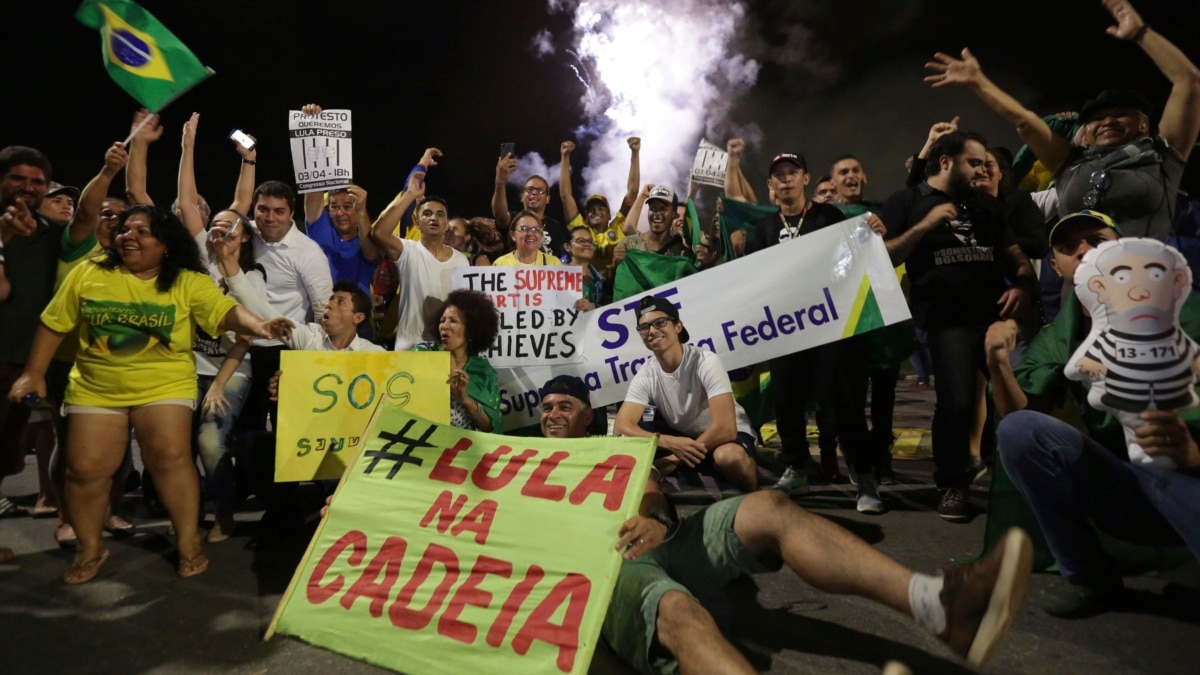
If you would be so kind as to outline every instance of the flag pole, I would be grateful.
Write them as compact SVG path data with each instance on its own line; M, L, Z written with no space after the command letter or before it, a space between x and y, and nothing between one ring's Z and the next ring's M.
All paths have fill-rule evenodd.
M162 104L158 109L150 114L145 116L139 124L135 126L123 143L126 147L137 134L137 133L153 119L157 118L161 110L197 85L204 80L202 79L197 81L190 86L177 92L169 99ZM216 72L211 68L204 67L210 77Z

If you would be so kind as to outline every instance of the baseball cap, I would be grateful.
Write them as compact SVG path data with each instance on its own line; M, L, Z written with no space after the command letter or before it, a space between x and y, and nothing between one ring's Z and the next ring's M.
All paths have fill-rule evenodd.
M591 194L587 199L584 204L585 210L594 202L598 201L602 203L606 208L609 208L609 203L606 197L600 194Z
M682 326L678 309L673 303L663 298L657 296L649 295L642 298L637 309L637 316L639 319L646 314L653 312L662 312L668 315L671 319L681 323L682 330L679 334L681 343L686 343L690 341L690 337L686 328Z
M1079 119L1080 124L1085 124L1097 118L1099 112L1106 109L1117 108L1132 108L1148 115L1152 112L1153 104L1137 91L1125 89L1105 89L1098 96L1086 102L1080 110Z
M78 202L80 195L80 189L72 186L68 186L52 181L46 194L47 198L55 196L64 193L71 197L74 202Z
M1049 233L1049 243L1051 247L1062 240L1072 224L1102 224L1115 230L1120 236L1121 230L1110 217L1098 211L1090 210L1082 210L1065 216L1052 226Z
M675 196L673 190L667 186L659 185L651 189L647 198L646 201L659 200L668 202L673 204L675 201Z
M806 161L802 155L798 153L780 153L773 158L769 166L769 173L773 172L775 165L781 162L789 162L795 165L802 170L808 172Z
M550 394L558 393L573 396L589 407L591 407L588 387L580 377L569 375L559 375L547 381L540 390L540 395L543 399Z

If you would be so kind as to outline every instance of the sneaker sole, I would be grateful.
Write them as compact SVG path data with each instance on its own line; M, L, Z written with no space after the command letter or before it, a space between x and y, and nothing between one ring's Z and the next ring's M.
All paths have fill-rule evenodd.
M1016 528L1010 528L1005 535L1003 544L1005 548L998 576L990 598L988 608L981 621L975 637L967 654L967 664L974 668L980 668L991 658L1016 614L1027 589L1032 569L1032 542L1025 532Z
M858 504L856 508L859 513L874 515L881 515L884 511L883 506L867 505Z
M970 520L971 516L968 514L944 514L938 513L939 517L946 521L958 523Z

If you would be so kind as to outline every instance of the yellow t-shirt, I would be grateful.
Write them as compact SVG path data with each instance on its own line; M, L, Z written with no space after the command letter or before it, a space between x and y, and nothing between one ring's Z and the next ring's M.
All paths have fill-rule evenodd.
M219 334L222 319L237 303L224 295L207 275L183 270L168 293L160 293L155 286L156 279L141 280L124 268L106 269L88 260L70 273L40 318L52 330L74 336L78 330L79 349L65 395L66 404L103 407L128 407L171 398L195 399L197 392L197 379L192 351L193 323L211 334Z
M618 212L609 225L608 229L597 232L589 228L595 245L595 250L592 262L602 276L606 276L612 266L613 251L618 242L625 238L623 230L625 223L625 214ZM575 227L586 226L582 213L578 213L567 225L568 234Z
M519 261L516 256L515 252L506 254L496 259L492 264L494 266L549 266L562 265L561 261L557 258L539 251L536 259L531 263L524 263Z
M55 288L57 292L71 271L89 259L96 258L104 258L104 249L96 241L91 248L82 255L68 261L60 259L57 266ZM75 361L79 340L73 335L62 341L53 358L60 361L71 362ZM67 240L64 233L64 253Z

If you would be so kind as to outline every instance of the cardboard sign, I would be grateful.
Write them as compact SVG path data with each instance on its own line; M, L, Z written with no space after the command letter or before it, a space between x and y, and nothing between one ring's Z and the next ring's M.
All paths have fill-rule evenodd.
M576 331L582 323L583 312L574 308L576 303L583 295L582 267L562 266L474 267L454 268L452 275L452 288L478 290L490 296L500 316L500 330L491 348L481 354L495 368L516 366L570 364L582 362Z
M727 152L705 140L701 140L695 158L691 174L691 180L699 184L724 188L728 156Z
M615 547L620 524L637 513L654 451L654 439L604 437L570 440L507 437L466 431L414 417L386 402L380 404L365 434L368 440L346 475L283 598L266 638L278 631L343 654L404 673L497 673L550 674L587 672L622 559Z
M442 423L448 423L450 418L450 395L447 380L450 369L450 355L445 352L378 352L298 351L284 350L281 355L279 418L276 440L275 481L284 482L336 479L342 476L350 458L362 447L362 434L376 405L382 401Z
M299 194L349 186L352 180L352 151L351 110L326 110L314 115L309 115L297 110L289 111L289 134L295 180Z
M536 423L540 410L539 387L556 374L574 374L587 382L594 407L622 401L632 376L651 355L635 331L635 310L643 295L659 295L675 303L695 345L717 353L726 370L741 368L909 319L911 314L881 237L872 232L863 217L857 217L719 266L583 314L576 332L584 361L552 367L522 367L497 369L505 429L516 429Z

